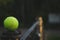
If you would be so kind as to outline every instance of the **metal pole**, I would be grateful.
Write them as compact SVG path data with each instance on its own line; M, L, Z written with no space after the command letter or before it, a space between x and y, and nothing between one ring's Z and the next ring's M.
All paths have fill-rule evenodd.
M43 22L42 17L39 17L39 21L40 29L40 40L43 40Z
M39 21L36 22L31 26L32 27L28 29L23 35L20 39L21 40L26 40L26 39L35 28L37 25L38 23L39 25Z

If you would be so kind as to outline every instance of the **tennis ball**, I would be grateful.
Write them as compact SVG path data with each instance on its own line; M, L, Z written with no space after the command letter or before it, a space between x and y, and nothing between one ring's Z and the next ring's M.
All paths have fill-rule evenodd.
M11 17L7 17L4 21L4 28L6 28L8 30L13 31L17 29L19 24L18 20L14 17L10 16Z

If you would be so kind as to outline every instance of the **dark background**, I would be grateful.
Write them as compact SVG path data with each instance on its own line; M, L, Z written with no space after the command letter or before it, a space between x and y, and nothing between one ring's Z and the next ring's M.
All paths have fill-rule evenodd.
M56 39L60 39L60 23L51 23L48 21L49 20L49 14L54 14L54 15L60 16L60 0L15 0L13 2L7 2L7 4L1 4L2 2L0 2L0 27L3 27L3 28L0 28L0 33L1 33L0 35L3 33L3 31L6 31L3 29L4 27L3 23L5 18L9 16L13 16L16 17L19 21L20 24L19 24L19 28L23 28L23 29L18 29L18 31L23 33L23 31L26 31L26 29L25 28L29 28L35 21L38 20L38 19L41 16L43 17L44 25L43 26L45 29L49 29L49 30L44 30L45 33L44 33L46 37L45 37L46 39L48 38L48 40L50 39L50 40L55 40L55 39L52 39L54 35L54 38L56 38ZM31 33L33 37L30 36L31 38L30 39L32 38L33 39L34 36L34 40L37 38L38 39L37 36L35 36L35 34L37 32ZM56 34L58 37L55 37ZM59 20L60 20L60 17L59 17ZM38 30L38 28L35 29ZM56 30L56 29L58 29ZM53 34L55 34L53 35ZM35 38L35 37L37 37ZM5 0L6 1L6 0ZM56 16L55 16L56 17ZM51 17L52 18L52 17ZM55 29L55 30L54 29ZM33 31L32 32L33 32ZM34 35L33 34L34 34ZM52 37L52 38L51 37Z
M22 23L18 26L21 27L19 26L24 25L24 27L28 27L32 25L34 21L35 22L37 17L38 20L38 17L42 16L44 21L44 24L45 26L48 20L48 15L50 12L55 14L59 14L60 12L60 0L14 0L14 2L7 3L7 5L1 5L0 8L0 25L3 26L3 22L6 17L9 16L15 16L19 21L19 23ZM48 24L47 23L47 25L48 25Z

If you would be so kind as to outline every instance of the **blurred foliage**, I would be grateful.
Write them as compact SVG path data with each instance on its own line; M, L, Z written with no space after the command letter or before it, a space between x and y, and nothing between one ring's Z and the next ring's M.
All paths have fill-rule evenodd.
M14 2L14 0L0 0L0 6L3 5L7 5L9 3Z

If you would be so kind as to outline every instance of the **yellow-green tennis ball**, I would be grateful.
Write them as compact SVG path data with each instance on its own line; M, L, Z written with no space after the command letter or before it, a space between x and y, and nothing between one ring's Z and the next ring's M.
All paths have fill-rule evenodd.
M11 17L7 17L4 21L4 27L9 30L12 31L16 30L17 29L19 24L18 20L14 17L10 16Z

